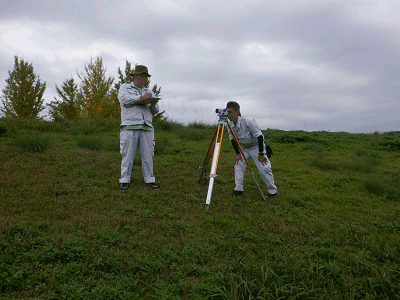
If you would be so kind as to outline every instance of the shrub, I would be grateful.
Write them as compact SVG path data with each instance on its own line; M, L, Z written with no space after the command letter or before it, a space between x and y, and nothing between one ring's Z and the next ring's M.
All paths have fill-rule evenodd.
M0 119L0 136L4 136L6 133L6 122L2 119Z
M19 133L21 134L17 134L13 137L15 145L29 151L34 152L41 152L50 147L52 142L50 135L46 134L29 133Z
M400 138L397 136L385 136L383 140L380 141L379 146L381 146L387 149L388 150L399 150L400 148Z

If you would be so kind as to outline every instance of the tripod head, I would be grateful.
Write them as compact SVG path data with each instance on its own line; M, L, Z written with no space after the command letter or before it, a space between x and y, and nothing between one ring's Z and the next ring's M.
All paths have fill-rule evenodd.
M230 110L226 108L224 109L216 109L215 111L217 114L219 118L219 124L221 124L228 121L227 115L230 113Z
M227 124L229 120L227 117L219 117L218 124Z

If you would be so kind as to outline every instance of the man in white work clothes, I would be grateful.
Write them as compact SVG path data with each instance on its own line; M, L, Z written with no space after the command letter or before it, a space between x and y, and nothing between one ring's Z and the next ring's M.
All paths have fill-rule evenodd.
M122 156L120 186L121 189L127 189L131 180L131 174L133 161L138 145L142 161L142 172L146 186L157 190L160 186L155 183L155 178L153 174L153 161L155 141L154 136L154 129L152 123L153 116L158 113L159 109L157 100L149 102L148 98L156 98L155 94L150 89L145 87L148 83L148 78L151 77L146 66L141 65L137 65L132 73L133 83L126 83L121 85L118 96L121 108L120 152Z
M263 134L254 120L249 120L245 118L241 117L239 103L232 101L227 103L226 108L230 110L230 112L227 116L230 121L229 123L231 126L248 161L251 156L263 180L267 186L269 195L270 198L277 196L277 189L274 183L274 179L271 168L271 164L267 156L272 156L272 149L268 146L265 145ZM235 172L235 182L236 186L233 192L234 196L242 195L244 190L243 183L245 170L247 165L241 154L237 145L230 131L228 130L230 140L237 155L236 157Z

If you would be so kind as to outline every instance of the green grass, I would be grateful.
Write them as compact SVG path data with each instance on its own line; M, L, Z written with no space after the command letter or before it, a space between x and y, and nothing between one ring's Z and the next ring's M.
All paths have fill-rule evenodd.
M275 150L271 160L279 195L276 199L263 201L248 169L245 178L245 195L234 199L230 194L234 187L234 152L225 132L210 208L206 210L205 203L208 187L197 184L198 172L216 128L205 124L193 123L188 126L164 121L154 124L156 141L154 168L157 183L162 189L154 191L144 185L139 154L134 159L131 188L121 192L118 183L120 173L119 128L117 123L98 122L94 123L27 121L6 121L0 143L0 299L354 299L400 299L400 196L400 156L395 144L397 137L395 133L366 135L362 134L268 130L264 131L267 142ZM37 139L47 136L51 142L38 152L15 142L21 132ZM267 192L254 165L250 161L260 185Z

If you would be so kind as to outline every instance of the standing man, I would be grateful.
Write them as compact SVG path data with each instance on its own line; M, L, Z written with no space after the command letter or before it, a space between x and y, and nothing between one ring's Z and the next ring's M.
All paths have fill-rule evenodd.
M153 174L153 161L155 141L154 136L154 129L152 123L153 116L159 111L158 100L150 101L149 98L154 98L155 94L150 89L145 87L149 83L148 78L151 77L146 66L141 65L137 65L132 75L133 79L133 83L126 83L121 85L118 96L121 108L120 152L122 156L120 186L121 189L127 189L131 180L131 176L133 160L138 146L139 146L142 163L142 172L146 186L157 190L160 186L155 183L155 178Z
M271 147L265 145L263 134L255 121L241 117L239 103L232 101L227 103L227 109L231 110L227 116L230 121L229 123L231 126L248 161L251 157L256 165L260 174L268 189L269 195L268 197L277 197L277 189L274 183L274 179L271 168L271 164L268 158L272 155L272 151ZM242 195L244 190L243 183L245 170L247 165L242 156L239 150L239 148L230 131L228 130L230 140L237 155L236 157L235 172L235 182L236 186L233 192L234 196Z

